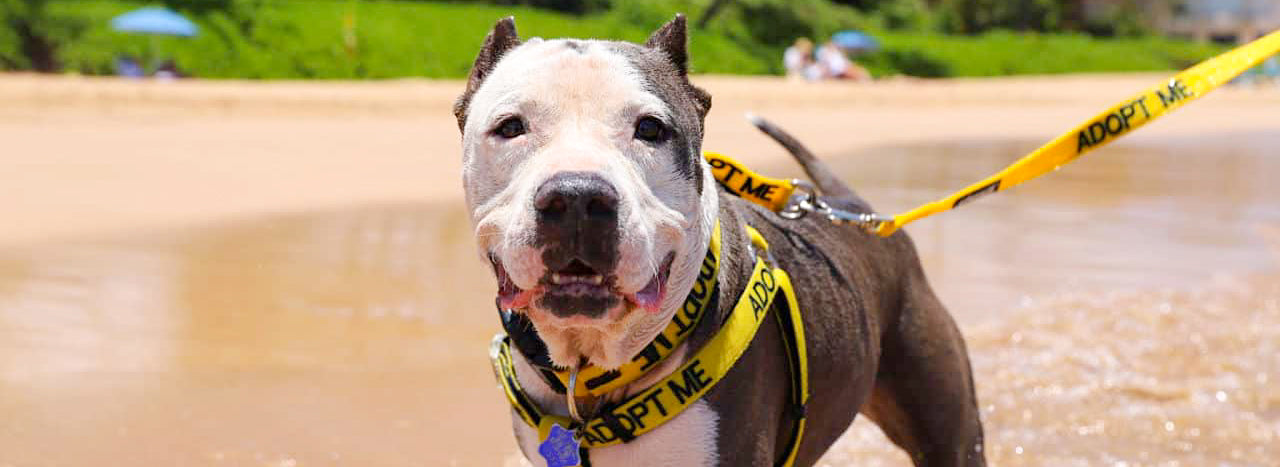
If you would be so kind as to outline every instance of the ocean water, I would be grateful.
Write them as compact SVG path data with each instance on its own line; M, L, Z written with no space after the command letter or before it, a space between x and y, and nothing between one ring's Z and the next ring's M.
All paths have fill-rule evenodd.
M463 207L451 203L374 206L253 218L177 230L71 240L0 250L0 435L0 465L496 465L515 458L507 409L494 384L486 354L488 338L498 329L492 305L494 282L475 253ZM998 465L1276 465L1280 427L1280 230L1279 135L1241 134L1207 143L1195 138L1125 143L1097 152L1045 179L909 226L935 289L960 323L970 347L987 435L986 454ZM832 160L856 189L887 213L940 197L988 174L1035 147L1025 142L950 142L863 152ZM905 465L908 461L868 422L859 420L822 460L823 465Z

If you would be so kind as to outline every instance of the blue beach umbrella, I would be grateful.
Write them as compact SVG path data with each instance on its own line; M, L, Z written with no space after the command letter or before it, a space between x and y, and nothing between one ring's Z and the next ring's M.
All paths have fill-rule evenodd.
M197 35L199 31L198 26L180 14L164 8L156 7L148 7L123 14L112 19L111 24L112 28L118 31L135 33L189 37Z
M836 32L831 38L832 42L842 49L850 50L871 51L879 48L879 44L877 40L868 34L858 31L850 30Z

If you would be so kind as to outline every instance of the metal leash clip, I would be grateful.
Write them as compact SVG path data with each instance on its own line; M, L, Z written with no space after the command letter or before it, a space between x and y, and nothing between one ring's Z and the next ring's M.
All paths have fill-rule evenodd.
M841 225L856 225L870 233L876 233L884 224L892 222L894 218L875 213L858 213L832 208L824 205L825 211L821 213L833 223Z
M826 206L818 198L816 187L807 181L798 179L793 179L789 181L794 186L794 191L785 207L777 214L785 219L794 220L803 218L810 212L816 212L819 206Z
M875 233L883 224L892 222L894 218L875 213L860 213L834 208L819 199L816 189L810 182L793 178L791 182L796 189L785 207L778 214L785 219L794 220L801 219L809 213L815 213L838 225L855 225L871 233Z

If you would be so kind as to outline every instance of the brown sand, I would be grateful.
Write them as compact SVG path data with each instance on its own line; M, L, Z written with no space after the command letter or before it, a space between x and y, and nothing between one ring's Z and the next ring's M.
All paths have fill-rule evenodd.
M256 214L396 201L460 199L458 132L449 109L461 86L455 82L398 81L371 83L134 82L114 79L0 75L0 189L7 226L0 231L0 244L196 223ZM845 154L864 149L924 141L1048 140L1123 98L1162 80L1161 74L937 81L908 80L861 85L840 84L804 85L771 78L700 77L697 81L715 96L704 148L738 156L748 162L785 161L786 155L741 118L746 112L756 112L790 129L819 154ZM1141 131L1144 139L1215 132L1275 129L1280 93L1225 89Z
M516 462L506 409L494 385L484 351L493 332L492 280L474 254L459 194L457 129L448 110L459 83L406 81L373 83L136 82L17 75L0 81L0 381L0 465L491 465ZM1280 422L1280 348L1280 281L1273 276L1280 243L1280 156L1280 91L1226 88L1045 179L909 227L936 290L962 323L971 348L992 461L1004 465L1160 463L1260 465L1274 462ZM801 85L765 78L699 77L716 97L705 147L732 154L775 174L797 173L783 153L740 118L747 110L769 117L796 133L884 211L897 212L986 176L1100 109L1162 79L1153 75ZM868 423L860 420L823 460L830 465L905 465L905 459Z

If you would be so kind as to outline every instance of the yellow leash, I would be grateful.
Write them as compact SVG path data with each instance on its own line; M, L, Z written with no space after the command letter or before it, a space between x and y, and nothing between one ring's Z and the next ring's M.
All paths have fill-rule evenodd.
M953 209L984 195L1005 190L1054 170L1074 160L1085 153L1097 149L1185 104L1206 94L1280 51L1280 30L1255 41L1201 63L1178 74L1169 80L1121 102L1069 132L1065 133L998 173L940 200L926 204L887 220L876 221L866 227L882 236L887 236L903 226L918 219Z
M725 188L744 198L771 209L784 217L797 218L809 213L821 215L836 223L858 225L885 238L905 225L922 218L950 210L992 193L1005 190L1054 170L1088 152L1108 144L1177 108L1203 96L1280 51L1280 30L1255 41L1201 63L1178 74L1169 80L1121 102L1070 131L1061 135L998 173L944 198L892 217L871 213L847 212L827 206L818 199L811 186L802 181L773 179L755 174L735 161L717 153L704 153L716 177Z
M792 203L793 195L797 187L805 182L798 180L779 179L768 177L755 173L745 166L733 159L718 153L704 152L704 158L708 161L714 177L722 185L737 196L777 212L784 212Z

